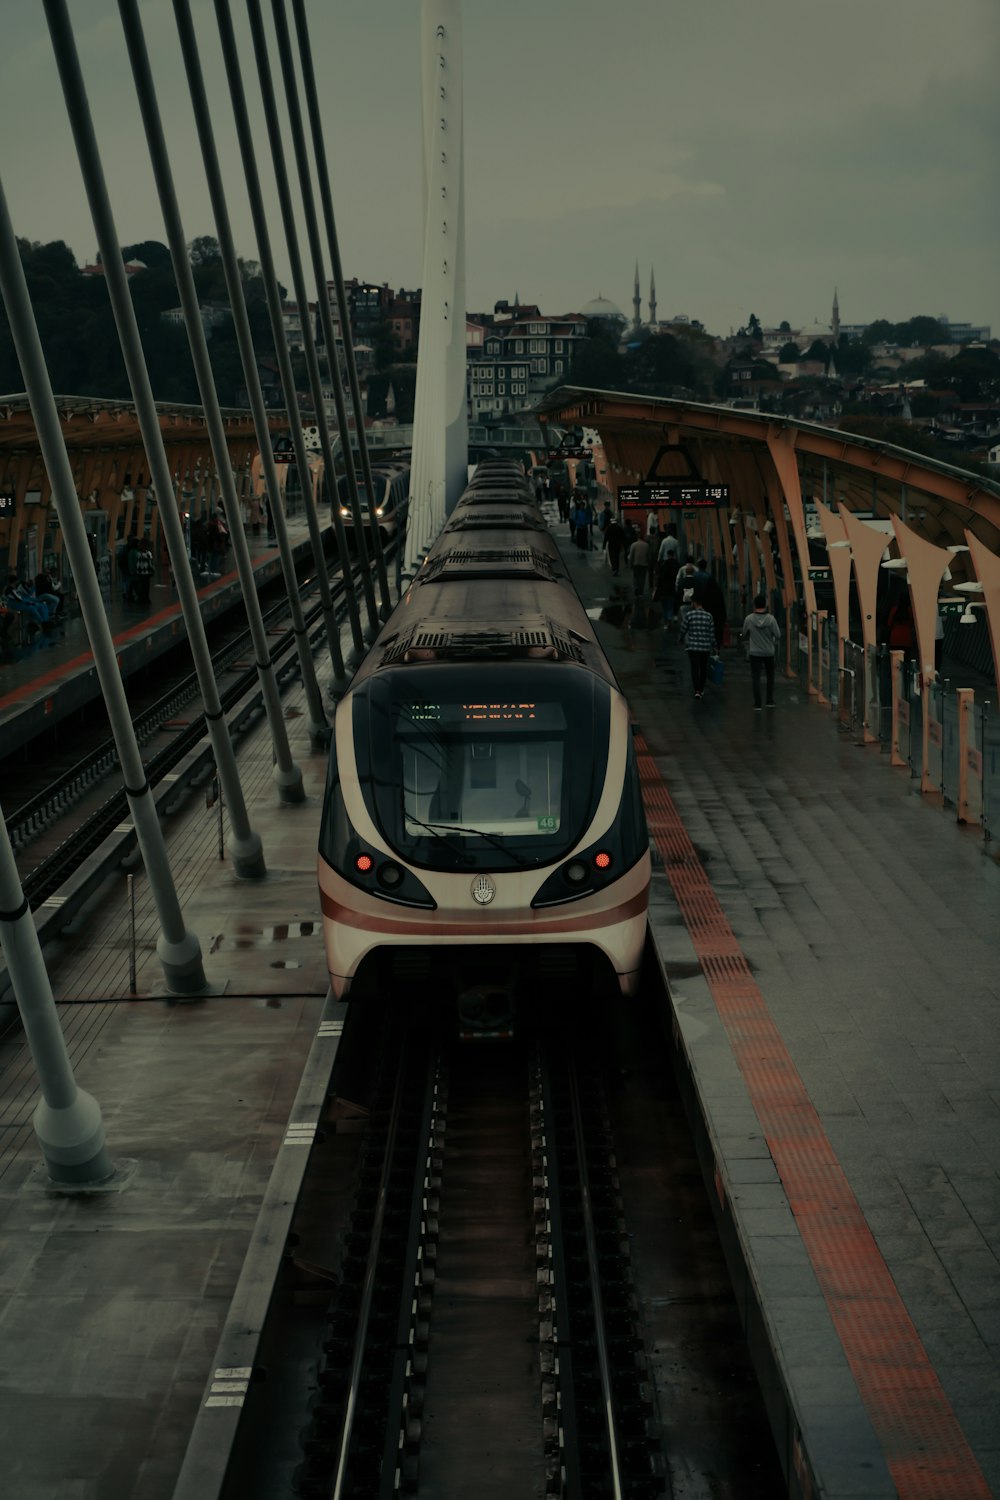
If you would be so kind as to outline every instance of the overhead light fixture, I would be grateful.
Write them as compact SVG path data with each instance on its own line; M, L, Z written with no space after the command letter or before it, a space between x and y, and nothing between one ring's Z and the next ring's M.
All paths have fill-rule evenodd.
M955 584L954 586L956 590L964 593L975 594L981 594L983 591L983 584L977 580L972 580L966 582Z
M970 548L964 544L952 544L947 546L946 550L953 554L966 553L970 551Z
M828 545L828 550L841 549L850 548L851 544L849 540L844 539L833 542Z
M888 570L905 570L908 566L906 559L902 558L891 558L881 563L881 567Z

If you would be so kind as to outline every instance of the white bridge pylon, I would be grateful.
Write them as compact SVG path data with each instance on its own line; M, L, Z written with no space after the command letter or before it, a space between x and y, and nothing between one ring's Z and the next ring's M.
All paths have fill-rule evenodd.
M405 578L412 578L467 483L468 431L466 404L466 333L461 0L421 0L421 48L424 184L424 233L421 319L416 382L409 513L403 571Z

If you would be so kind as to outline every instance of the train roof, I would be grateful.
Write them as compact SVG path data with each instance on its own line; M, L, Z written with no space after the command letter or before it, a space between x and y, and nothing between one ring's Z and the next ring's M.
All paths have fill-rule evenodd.
M418 668L423 663L477 663L477 673L487 662L518 660L553 661L589 670L613 686L617 684L574 586L568 568L540 509L528 497L505 501L492 497L483 505L467 490L357 673L355 684L385 668Z

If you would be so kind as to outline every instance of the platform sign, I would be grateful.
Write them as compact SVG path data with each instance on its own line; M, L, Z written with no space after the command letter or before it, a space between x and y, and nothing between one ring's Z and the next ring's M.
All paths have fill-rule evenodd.
M728 485L709 485L702 482L667 480L642 482L636 485L623 485L618 488L619 507L623 511L631 510L716 508L729 505L730 491Z
M808 568L808 577L809 581L818 582L825 582L829 580L831 576L831 568L828 566L818 566Z
M10 492L4 492L0 494L0 520L13 518L16 512L16 502L15 495Z

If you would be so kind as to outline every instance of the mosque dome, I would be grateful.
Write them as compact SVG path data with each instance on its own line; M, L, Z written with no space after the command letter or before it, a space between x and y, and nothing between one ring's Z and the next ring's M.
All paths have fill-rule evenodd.
M580 310L581 315L589 319L596 319L617 320L624 324L627 320L619 307L611 301L599 294L598 297L585 304Z

